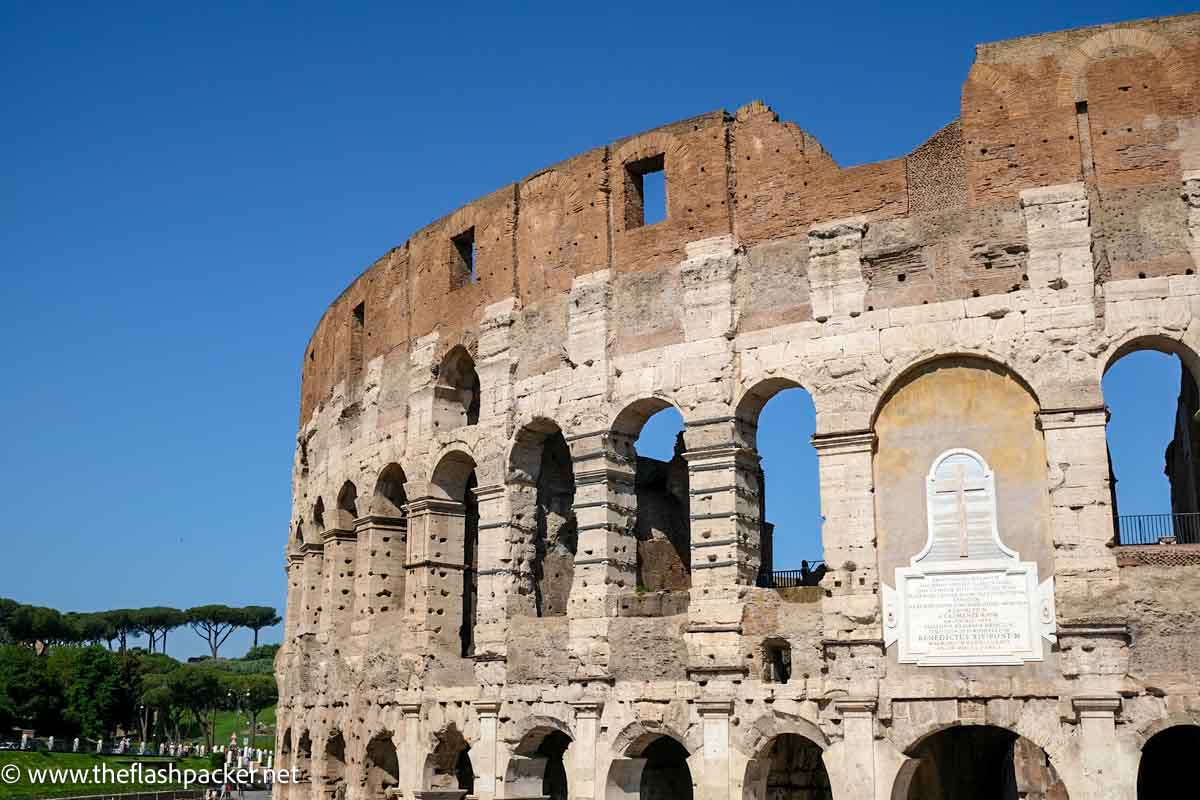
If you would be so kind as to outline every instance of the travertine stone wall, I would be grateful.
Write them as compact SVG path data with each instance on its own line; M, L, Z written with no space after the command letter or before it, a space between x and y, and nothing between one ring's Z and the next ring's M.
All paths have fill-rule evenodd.
M1115 547L1102 375L1114 360L1139 347L1177 353L1200 376L1200 14L1074 30L979 46L962 92L961 115L909 156L844 169L808 134L758 102L640 133L552 166L433 222L378 260L329 306L305 350L286 557L288 589L285 642L278 659L280 761L314 773L302 784L275 787L279 800L319 800L334 770L350 799L452 797L466 790L483 800L559 794L590 800L643 796L669 774L706 800L795 796L902 800L936 773L936 755L963 751L958 726L989 726L979 740L1016 744L1013 786L1048 797L1134 799L1143 745L1171 725L1200 725L1200 692L1194 668L1196 558L1189 549ZM975 448L995 470L1000 536L1055 585L1057 638L1041 661L1002 667L903 666L885 642L881 589L925 543L923 483L933 455L954 446ZM763 518L757 421L774 394L796 386L814 399L825 574L818 586L776 590L758 585L771 528ZM686 422L678 457L666 471L675 517L641 485L634 442L649 416L673 405ZM638 174L660 164L667 175L667 219L641 225ZM787 683L767 664L781 646L791 655ZM474 242L473 271L463 269L462 242ZM775 498L792 492L765 477Z

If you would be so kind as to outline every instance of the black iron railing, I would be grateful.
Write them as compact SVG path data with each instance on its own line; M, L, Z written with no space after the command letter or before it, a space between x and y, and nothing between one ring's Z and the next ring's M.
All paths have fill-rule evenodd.
M790 570L779 570L760 573L757 580L757 585L762 588L771 588L778 589L817 585L826 571L823 560L805 562L807 566L800 569Z
M1171 514L1121 515L1116 517L1117 541L1120 545L1145 545L1165 543L1193 544L1200 543L1200 513L1175 513Z

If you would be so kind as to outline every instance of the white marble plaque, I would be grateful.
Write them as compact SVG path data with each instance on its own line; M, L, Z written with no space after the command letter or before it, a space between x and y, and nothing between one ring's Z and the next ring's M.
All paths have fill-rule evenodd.
M1038 583L1037 564L1023 561L1000 540L997 526L994 477L983 458L972 451L958 449L941 454L934 462L927 479L928 534L925 546L907 566L896 569L895 589L884 585L885 645L898 644L898 661L920 665L1000 665L1042 660L1042 639L1054 640L1053 582Z

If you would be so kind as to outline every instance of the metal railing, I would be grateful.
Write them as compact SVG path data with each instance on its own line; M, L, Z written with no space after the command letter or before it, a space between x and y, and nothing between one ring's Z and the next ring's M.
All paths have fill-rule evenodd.
M1200 542L1200 513L1170 513L1166 514L1122 515L1115 517L1117 540L1119 545L1150 545L1164 543L1195 544Z
M778 589L817 585L826 571L824 560L806 561L807 568L788 570L779 570L760 573L756 582L760 588L769 588Z

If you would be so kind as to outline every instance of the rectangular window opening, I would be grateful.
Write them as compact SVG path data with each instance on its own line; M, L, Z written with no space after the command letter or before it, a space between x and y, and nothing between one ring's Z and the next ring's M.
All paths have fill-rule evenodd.
M626 229L656 224L667 219L667 183L665 169L665 156L660 154L626 164Z
M475 228L472 227L452 238L456 272L454 285L458 286L468 283L477 283L479 279L477 272L477 248L475 234Z

